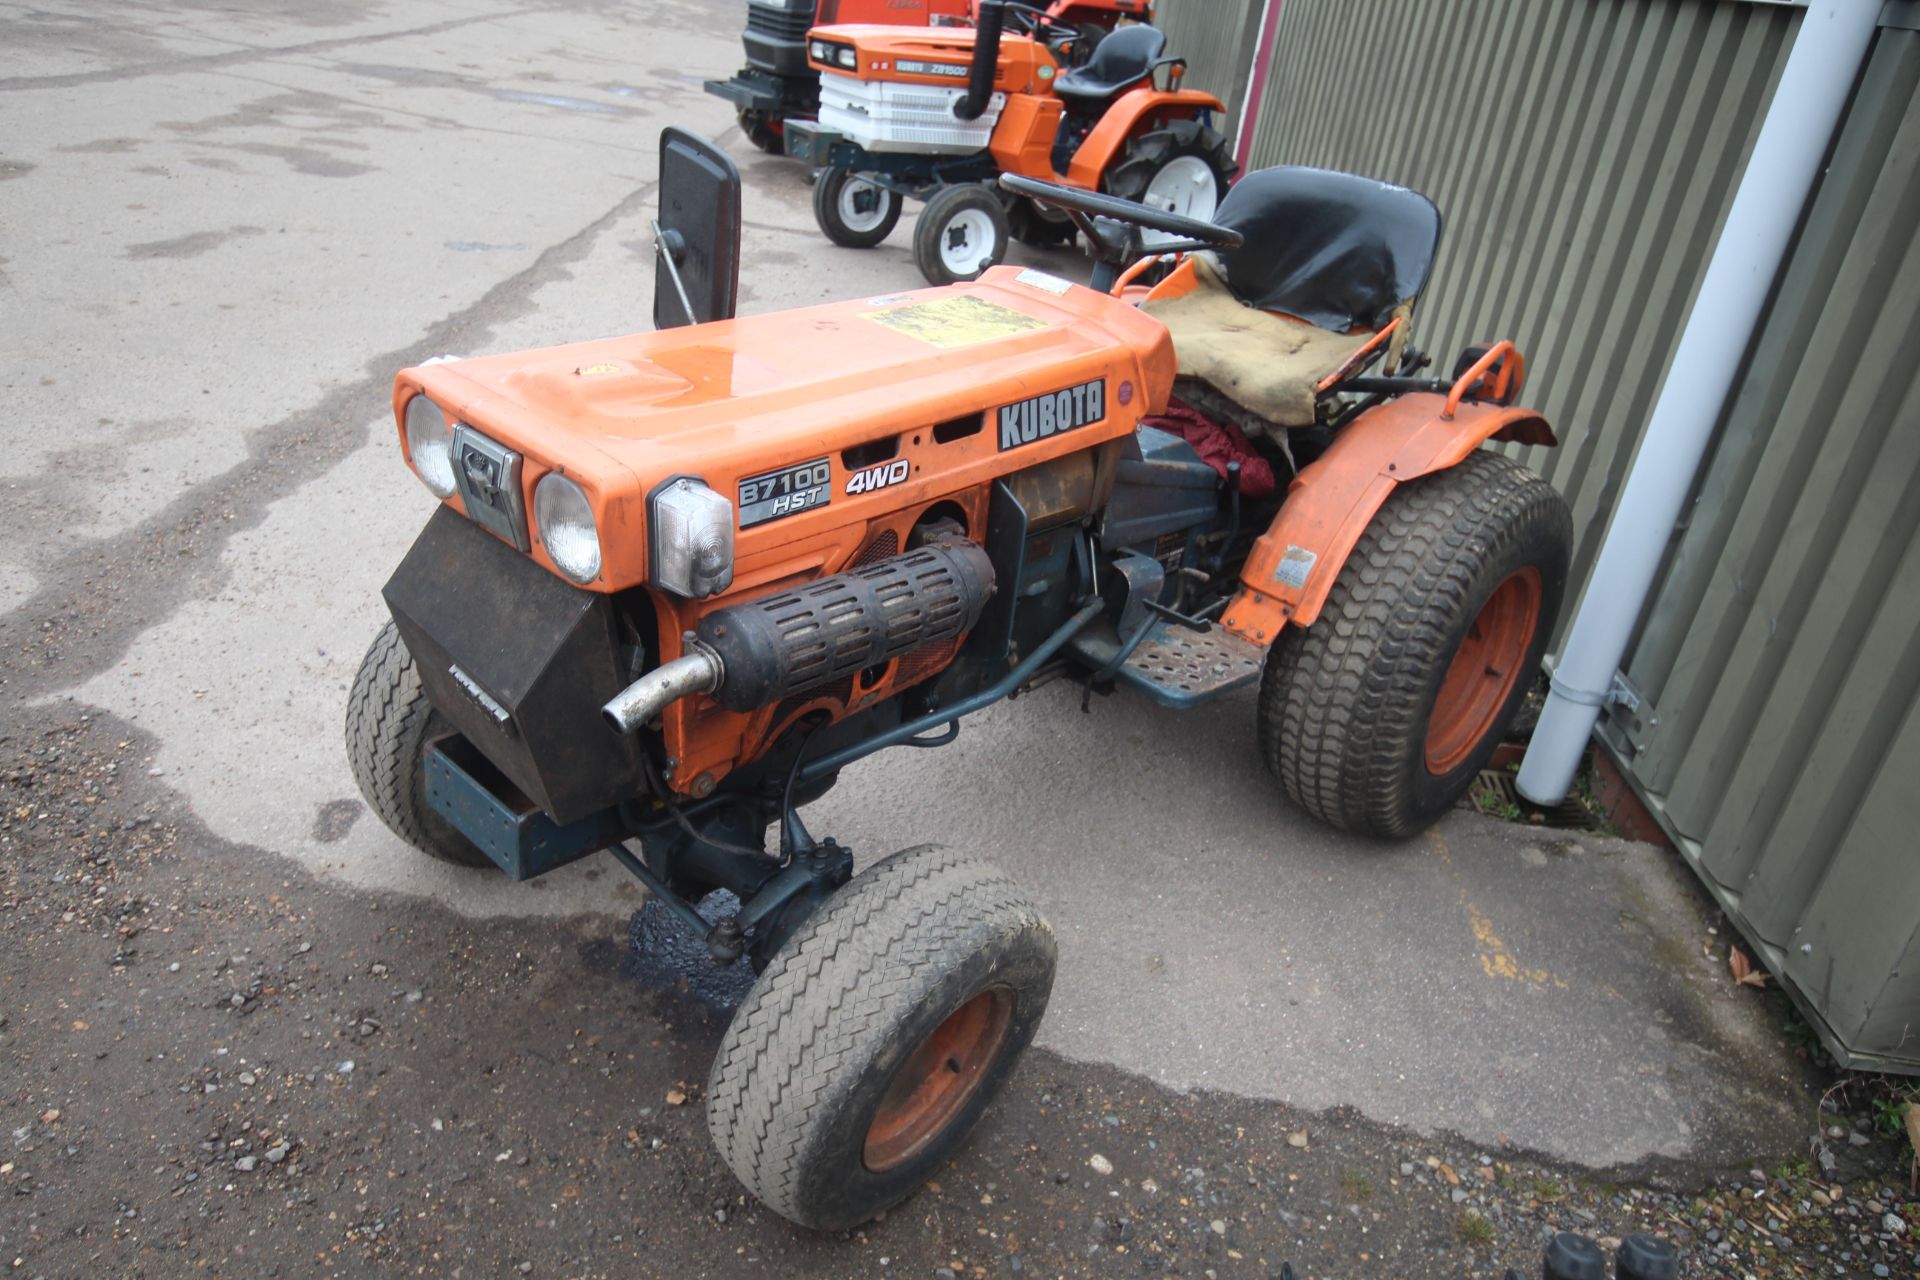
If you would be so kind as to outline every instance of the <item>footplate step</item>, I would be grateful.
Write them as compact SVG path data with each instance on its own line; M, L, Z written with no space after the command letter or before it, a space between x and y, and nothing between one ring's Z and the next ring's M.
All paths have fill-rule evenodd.
M1265 650L1218 627L1200 633L1178 623L1164 621L1154 626L1115 674L1119 681L1133 685L1164 705L1181 708L1207 701L1253 682L1260 676L1264 662Z

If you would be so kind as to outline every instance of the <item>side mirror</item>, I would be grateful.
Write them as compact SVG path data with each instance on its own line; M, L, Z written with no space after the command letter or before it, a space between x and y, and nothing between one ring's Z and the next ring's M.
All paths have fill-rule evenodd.
M654 224L656 273L653 309L654 328L662 329L732 318L736 307L742 220L740 175L732 160L708 140L673 126L662 130L660 146L659 212Z

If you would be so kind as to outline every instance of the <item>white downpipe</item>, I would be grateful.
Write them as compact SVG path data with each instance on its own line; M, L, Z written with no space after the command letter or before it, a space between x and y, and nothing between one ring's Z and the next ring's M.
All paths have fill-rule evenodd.
M1516 781L1520 794L1538 806L1559 803L1569 790L1747 347L1876 27L1882 0L1813 0L1809 3L1657 399L1644 437L1553 676L1549 696Z

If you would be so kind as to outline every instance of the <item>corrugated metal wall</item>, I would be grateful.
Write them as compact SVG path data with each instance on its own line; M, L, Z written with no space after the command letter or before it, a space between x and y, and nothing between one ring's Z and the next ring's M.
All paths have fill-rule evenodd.
M1213 92L1229 104L1229 114L1223 130L1232 138L1240 105L1244 101L1254 45L1254 35L1262 6L1259 0L1156 0L1154 24L1168 32L1167 54L1186 58L1189 64L1184 86Z
M1882 29L1705 470L1701 491L1652 604L1626 673L1647 701L1637 729L1609 728L1612 739L1711 889L1857 1062L1920 1069L1920 538L1920 180L1920 31Z
M1563 444L1525 457L1570 497L1578 533L1574 596L1583 583L1701 272L1799 17L1790 6L1686 0L1283 0L1275 59L1257 123L1251 167L1293 162L1347 169L1414 187L1434 198L1445 218L1441 255L1417 314L1416 339L1446 372L1460 347L1480 338L1512 338L1529 357L1528 401L1547 413Z
M1626 672L1645 700L1639 720L1609 719L1604 736L1705 883L1819 1025L1835 1055L1855 1065L1920 1070L1920 359L1920 2L1892 2L1832 155L1639 635ZM1530 356L1528 398L1556 424L1562 447L1521 452L1570 497L1578 531L1575 593L1583 586L1790 43L1798 8L1725 0L1281 0L1277 48L1255 124L1253 167L1296 162L1355 170L1427 191L1447 218L1440 259L1421 305L1416 337L1445 367L1466 341L1511 336ZM1162 0L1177 23L1195 22L1209 0Z

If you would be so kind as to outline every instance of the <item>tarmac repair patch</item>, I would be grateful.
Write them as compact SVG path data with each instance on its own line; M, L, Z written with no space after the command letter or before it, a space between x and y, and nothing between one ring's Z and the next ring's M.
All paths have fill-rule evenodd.
M882 310L861 313L863 317L896 331L942 348L950 349L1007 337L1048 327L1046 322L1008 307L970 295L945 297Z

